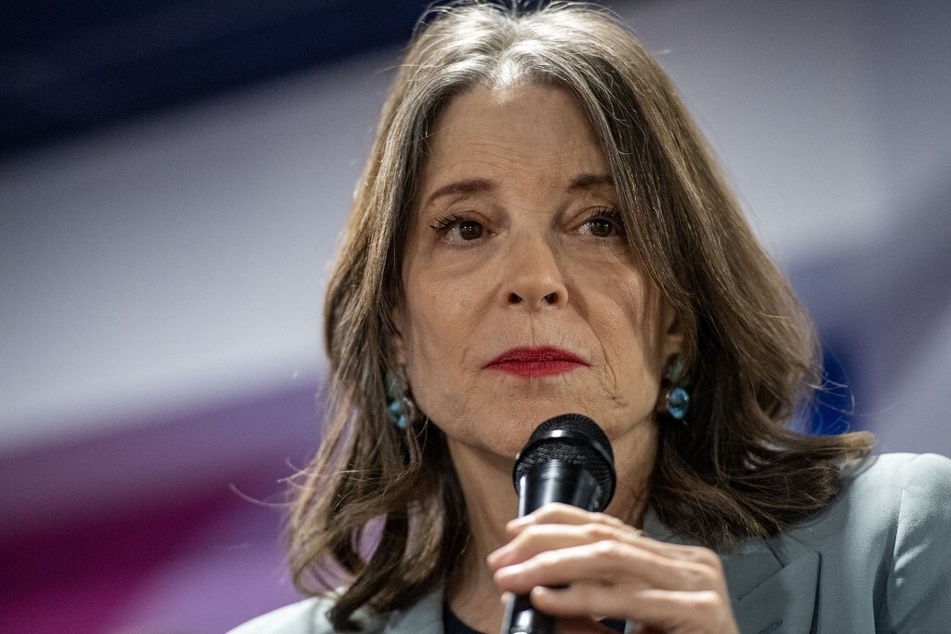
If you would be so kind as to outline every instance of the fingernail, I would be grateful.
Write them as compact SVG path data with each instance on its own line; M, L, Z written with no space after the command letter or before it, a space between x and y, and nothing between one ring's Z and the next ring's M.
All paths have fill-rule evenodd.
M497 568L505 564L512 559L513 547L511 542L498 548L487 556L487 561L491 567Z
M535 517L530 514L525 516L514 519L508 522L507 528L512 530L521 528L531 524L535 522Z
M525 569L521 564L512 564L500 568L493 573L493 577L497 583L500 582L504 583L506 580L518 575Z

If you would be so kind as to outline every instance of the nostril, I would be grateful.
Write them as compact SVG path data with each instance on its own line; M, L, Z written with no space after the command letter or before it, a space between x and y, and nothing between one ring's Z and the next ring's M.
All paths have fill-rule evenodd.
M518 304L522 302L522 299L518 294L514 293L510 293L509 296L509 303L512 304Z
M556 293L552 293L545 295L544 299L547 304L552 305L556 303L558 298Z

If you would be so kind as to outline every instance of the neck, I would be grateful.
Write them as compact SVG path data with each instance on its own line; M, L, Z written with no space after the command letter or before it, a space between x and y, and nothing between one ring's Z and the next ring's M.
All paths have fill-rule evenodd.
M460 562L452 572L447 590L447 600L452 611L466 624L482 632L496 632L500 629L504 611L500 592L495 584L486 560L488 555L509 541L504 526L517 516L518 502L512 483L512 462L470 447L457 445L450 441L450 451L465 499L469 529L469 539Z

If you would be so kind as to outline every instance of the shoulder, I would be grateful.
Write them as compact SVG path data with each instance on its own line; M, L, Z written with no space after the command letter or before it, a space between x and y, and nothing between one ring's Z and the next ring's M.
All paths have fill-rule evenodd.
M229 631L228 634L331 634L335 631L327 616L327 612L333 607L338 593L330 593L300 601L260 616ZM403 610L379 615L372 615L359 609L353 616L365 634L384 632L396 634L416 634L427 631L439 631L442 617L442 587Z
M951 510L947 503L951 501L951 459L934 454L884 454L848 465L843 471L842 478L843 483L842 498L853 504L874 501L878 503L870 511L892 511L901 519L925 520L931 518L938 519L951 517Z
M935 454L883 454L848 463L841 472L842 488L839 496L826 510L792 531L801 535L811 535L810 541L821 541L842 536L844 527L852 526L864 533L890 533L894 535L905 527L914 526L925 529L951 521L951 460Z
M932 454L883 454L852 462L844 467L841 474L842 487L839 496L822 511L779 535L771 541L780 545L793 540L821 553L824 560L848 567L860 562L874 575L888 571L900 573L908 566L919 566L929 557L947 557L951 552L951 533L945 528L951 524L951 459Z
M328 593L323 595L312 597L278 609L255 618L230 630L227 634L332 634L335 630L327 615L335 602L337 593ZM369 633L382 631L386 618L366 614L361 610L354 614L354 619L361 627L361 631Z
M307 599L278 609L253 619L230 630L228 634L260 634L276 632L284 634L320 634L333 632L333 628L327 618L326 613L333 605L332 598L325 596L320 596Z
M777 538L775 543L782 545L792 540L818 552L821 558L821 577L825 579L823 596L837 604L836 611L842 613L857 601L874 605L877 625L888 631L904 631L914 623L934 624L938 629L925 628L917 631L943 631L937 624L951 620L951 603L946 600L951 588L951 534L946 528L951 524L951 459L933 454L885 454L850 463L842 471L842 489L839 497L822 512ZM858 619L862 615L856 612L849 618Z
M924 564L928 566L936 561L948 561L951 556L951 535L947 529L951 522L951 459L933 454L886 454L874 458L871 465L853 474L845 473L843 493L849 500L848 511L868 521L877 516L887 519L895 572L900 576L907 566Z
M877 455L849 463L843 471L843 479L847 482L853 480L866 479L870 480L893 479L920 481L921 480L934 480L937 484L946 483L951 476L951 459L937 454L890 453Z
M932 454L915 455L896 454L879 456L866 472L855 475L851 484L861 496L853 500L848 509L867 520L881 512L890 520L886 533L886 561L879 619L894 631L943 631L951 617L951 603L947 599L951 589L951 536L947 528L951 523L951 460Z

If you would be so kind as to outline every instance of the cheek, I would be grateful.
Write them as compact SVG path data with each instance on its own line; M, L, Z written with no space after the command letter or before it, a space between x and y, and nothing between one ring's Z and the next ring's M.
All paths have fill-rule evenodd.
M602 298L608 310L598 310L593 306L592 317L605 350L606 361L619 387L627 390L631 389L631 382L637 390L657 391L663 364L663 336L657 292L639 275L627 271L625 275L616 276L617 283L612 288L604 288Z
M477 391L470 389L473 376L468 372L467 353L474 329L471 313L464 302L434 301L440 297L438 292L431 295L415 297L418 302L408 333L405 359L407 378L415 400L422 413L445 432L452 435L452 422L465 420L473 407L478 405Z
M460 297L458 289L439 282L423 279L406 289L406 303L407 307L405 335L406 349L406 364L411 382L430 385L438 385L440 379L460 369L466 343L470 337L473 309L466 297Z

